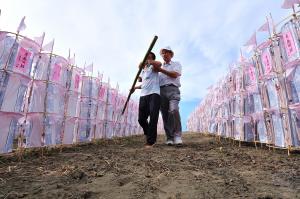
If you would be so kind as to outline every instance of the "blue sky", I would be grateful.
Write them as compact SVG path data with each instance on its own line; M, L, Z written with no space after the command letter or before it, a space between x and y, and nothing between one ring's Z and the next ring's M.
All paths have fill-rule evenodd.
M38 36L46 32L45 43L55 38L54 52L67 57L69 47L76 56L76 64L81 67L85 62L89 63L93 62L95 69L104 72L104 79L109 77L114 86L118 81L122 92L126 93L130 87L137 70L137 65L142 59L154 35L158 35L158 40L154 50L157 56L160 48L168 45L172 47L175 53L174 60L180 61L183 67L182 84L181 90L182 94L181 110L183 127L185 127L186 118L191 111L206 94L206 88L215 83L226 73L229 64L238 58L240 48L265 21L267 17L271 12L276 23L292 12L280 8L284 0L211 0L207 1L201 0L109 0L25 0L0 0L0 7L2 11L0 18L0 26L1 30L15 31L22 17L26 16L27 29L22 33L30 37ZM267 38L267 33L258 33L258 42ZM139 98L137 93L135 97Z

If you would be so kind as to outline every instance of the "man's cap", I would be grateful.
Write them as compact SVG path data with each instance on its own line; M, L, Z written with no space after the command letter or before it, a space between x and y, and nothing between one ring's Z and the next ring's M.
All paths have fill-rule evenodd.
M168 51L172 53L172 58L174 55L174 53L170 46L167 46L165 47L160 50L160 54L162 54L163 49L164 50Z

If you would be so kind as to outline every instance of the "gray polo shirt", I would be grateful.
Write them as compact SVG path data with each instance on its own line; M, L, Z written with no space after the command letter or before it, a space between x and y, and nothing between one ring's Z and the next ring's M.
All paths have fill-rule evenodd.
M141 92L140 96L144 96L148 95L153 94L155 93L160 95L159 75L158 72L153 72L153 66L151 65L146 67L142 70L142 72L140 76L142 79Z
M160 85L161 86L172 84L178 87L180 87L181 86L180 81L181 71L182 73L182 67L180 63L178 62L169 61L171 62L167 64L165 62L162 66L162 68L168 71L174 71L180 74L177 78L172 78L162 73L159 73Z

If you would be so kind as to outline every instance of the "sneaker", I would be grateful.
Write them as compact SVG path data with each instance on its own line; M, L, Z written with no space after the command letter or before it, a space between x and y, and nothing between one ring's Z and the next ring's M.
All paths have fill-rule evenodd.
M174 144L173 140L169 140L169 139L165 142L167 143L165 144L170 146Z
M182 139L180 139L182 138L178 136L174 138L174 144L177 145L182 145L183 143Z

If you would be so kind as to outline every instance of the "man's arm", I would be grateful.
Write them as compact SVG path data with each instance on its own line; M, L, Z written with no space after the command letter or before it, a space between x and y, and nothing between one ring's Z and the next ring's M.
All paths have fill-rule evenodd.
M136 86L131 90L129 91L132 93L134 93L136 89L141 89L141 85L137 86Z
M168 71L162 68L158 68L160 69L157 69L157 71L162 73L172 78L178 78L176 77L180 76L180 74L174 71Z
M156 72L160 72L172 78L176 78L180 76L181 76L180 72L174 71L169 71L164 69L160 67L158 67L154 65L154 69ZM180 67L181 67L180 63L179 66ZM182 71L180 70L182 69L178 70L178 71Z
M137 86L135 86L134 89L141 89L141 85Z
M148 64L153 65L154 68L160 68L162 64L161 62L152 60L148 60Z

